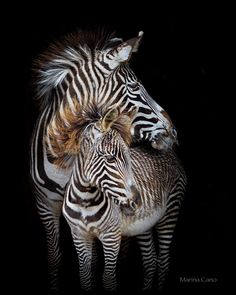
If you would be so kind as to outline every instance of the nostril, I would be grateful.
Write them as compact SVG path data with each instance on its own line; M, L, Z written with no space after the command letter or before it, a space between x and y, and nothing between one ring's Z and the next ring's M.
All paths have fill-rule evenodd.
M172 130L172 134L175 139L177 136L177 131L175 127L173 127Z
M139 206L141 205L141 198L140 194L137 189L134 185L131 186L132 198L133 200L136 205Z
M139 193L140 192L136 192L133 197L133 200L137 207L138 205L138 208L141 204L141 197Z

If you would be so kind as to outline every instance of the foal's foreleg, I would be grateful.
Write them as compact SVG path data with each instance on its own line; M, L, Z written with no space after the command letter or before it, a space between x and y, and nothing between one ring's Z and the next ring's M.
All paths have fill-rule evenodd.
M105 290L114 291L115 291L117 287L116 276L116 270L117 260L119 252L120 247L121 237L119 233L113 233L115 232L112 233L104 234L101 240L102 241L104 256L105 261L105 265L103 277L103 285Z
M85 238L72 231L72 235L75 247L77 252L79 263L79 269L80 279L81 289L84 290L88 291L92 289L92 275L91 271L92 259L92 254L93 240L88 238L88 239Z

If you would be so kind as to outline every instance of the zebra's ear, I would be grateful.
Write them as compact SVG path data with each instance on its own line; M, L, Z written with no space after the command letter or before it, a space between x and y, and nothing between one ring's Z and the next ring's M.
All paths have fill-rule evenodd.
M111 50L108 54L109 64L111 69L113 69L117 67L120 63L125 62L129 60L133 52L137 52L138 50L139 45L143 36L143 31L140 31L137 37L130 39L120 44L115 48Z
M102 131L106 131L105 132L109 131L114 121L116 121L119 116L119 112L118 108L113 108L109 110L108 110L106 114L104 115L102 119L101 124Z

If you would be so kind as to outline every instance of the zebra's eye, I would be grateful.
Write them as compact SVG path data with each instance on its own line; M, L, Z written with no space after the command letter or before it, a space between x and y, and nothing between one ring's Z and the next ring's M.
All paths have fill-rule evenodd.
M129 84L129 87L131 87L133 91L139 90L139 83L137 82L133 82Z
M112 162L116 160L115 156L111 155L106 155L106 159L108 162Z

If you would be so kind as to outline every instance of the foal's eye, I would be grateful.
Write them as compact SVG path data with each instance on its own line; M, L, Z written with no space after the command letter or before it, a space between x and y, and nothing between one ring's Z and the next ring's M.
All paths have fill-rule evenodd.
M115 159L115 156L111 155L107 155L106 158L107 161L110 162L115 161L116 157Z

